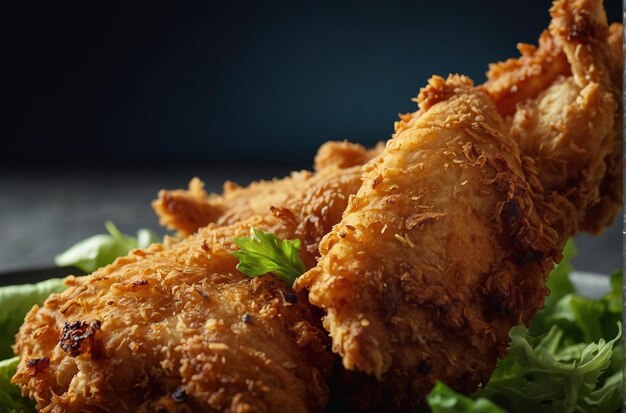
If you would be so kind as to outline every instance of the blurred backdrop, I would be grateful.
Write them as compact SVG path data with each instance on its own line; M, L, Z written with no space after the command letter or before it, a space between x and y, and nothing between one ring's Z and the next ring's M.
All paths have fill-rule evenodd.
M309 161L318 145L328 139L346 139L370 144L389 137L398 113L416 109L411 100L432 74L463 73L482 83L488 63L518 55L515 46L518 41L534 42L548 22L549 0L514 2L496 0L380 1L376 2L316 1L311 2L234 0L210 1L128 1L120 2L24 0L4 3L0 14L5 107L2 133L6 147L1 156L9 161L137 160L188 161ZM621 1L606 0L606 7L611 21L621 20Z
M221 182L229 178L245 183L253 179L285 175L295 168L309 168L317 146L329 139L344 139L369 145L389 137L398 113L413 111L417 107L411 100L432 74L463 73L482 83L488 63L518 55L515 46L518 41L534 43L548 22L550 1L452 0L424 1L349 2L335 1L293 2L239 0L225 1L132 1L118 2L22 0L0 5L0 32L3 109L0 114L3 149L0 153L0 224L5 234L1 242L0 269L50 263L52 255L85 236L101 231L104 219L112 219L127 233L141 226L159 228L148 204L161 187L183 187L193 174L206 179L208 190L220 190ZM621 223L600 241L580 241L606 269L621 265ZM622 6L618 0L604 1L610 21L621 20Z

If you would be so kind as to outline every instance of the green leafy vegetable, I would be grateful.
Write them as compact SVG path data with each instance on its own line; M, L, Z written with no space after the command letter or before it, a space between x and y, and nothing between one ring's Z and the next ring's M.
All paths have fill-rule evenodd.
M147 229L140 229L137 234L137 238L132 237L121 233L111 221L106 221L105 226L109 234L98 234L81 241L74 245L64 252L55 257L55 263L59 266L74 266L88 273L90 273L101 267L111 263L118 257L126 255L130 250L138 248L144 248L155 242L161 242L160 238L154 233Z
M21 397L20 391L18 387L9 382L13 375L19 362L19 357L14 357L11 348L16 333L23 322L26 314L34 305L41 305L51 293L63 291L65 287L61 279L50 279L39 283L0 287L0 359L9 358L0 362L0 413L35 413L34 405L29 399Z
M568 243L564 252L564 259L553 271L548 281L552 294L546 299L544 308L534 320L530 332L523 326L514 327L510 333L511 341L509 354L498 365L488 385L469 397L459 394L442 383L437 384L427 398L428 404L434 413L523 413L534 412L545 413L566 412L601 413L618 411L622 402L622 348L618 343L622 333L620 324L622 305L621 293L622 273L617 272L611 275L611 292L600 299L594 300L577 295L568 277L572 269L570 260L576 253L573 243ZM274 234L252 229L249 237L234 238L234 242L240 249L232 254L239 259L238 269L251 277L272 273L291 283L306 270L299 256L300 240L280 240ZM97 235L78 243L56 258L57 265L75 265L87 272L91 272L133 249L159 241L153 233L147 230L140 230L136 239L123 234L111 223L107 221L106 226L110 235ZM0 358L12 356L10 349L14 336L26 313L33 305L42 303L50 293L63 291L62 280L53 279L36 284L0 288ZM19 388L9 383L20 359L15 357L0 362L0 413L31 413L35 411L31 401L21 397Z
M621 314L623 305L622 300L622 284L623 276L622 271L616 271L611 274L610 278L611 292L605 296L605 301L607 304L609 312L615 314Z
M111 263L119 256L126 255L131 249L147 247L151 244L160 240L154 233L146 229L139 229L136 239L123 234L110 222L106 222L106 227L110 235L96 235L80 242L55 258L56 264L60 266L73 265L87 272L92 272L100 267ZM26 314L34 305L41 305L51 293L60 292L65 288L62 279L51 279L35 284L28 284L4 287L0 287L0 359L12 357L11 345L13 344L15 335L23 322ZM10 378L14 374L19 360L18 356L0 362L0 413L28 413L36 411L31 401L20 396L20 392L18 387L10 383Z
M547 332L550 328L550 324L545 322L545 318L553 313L553 308L560 299L567 295L575 292L574 286L570 280L569 275L573 269L571 262L572 259L577 256L577 250L571 240L567 242L563 252L563 259L552 271L547 281L547 286L550 290L550 295L545 299L544 308L540 311L532 322L531 333L536 335Z
M578 344L564 345L564 331L555 325L546 336L531 337L524 326L517 326L510 331L511 345L507 358L508 362L498 366L489 383L484 389L478 391L477 395L494 400L512 412L527 412L532 405L532 412L572 412L576 411L593 412L613 412L620 406L611 406L608 399L600 406L593 407L585 399L595 391L600 377L610 364L614 345L621 336L621 329L615 338L607 343L603 338L584 347ZM599 402L602 395L611 391L604 390L592 398Z
M504 410L488 399L482 398L473 399L456 392L441 382L438 382L427 397L427 402L430 408L433 413L506 413Z
M27 313L34 305L41 305L50 294L54 292L60 292L65 288L61 279L51 279L35 284L29 284L0 287L0 360L6 358L14 356L11 347L15 336Z
M523 326L514 327L510 333L511 340L509 354L499 362L488 384L473 395L474 399L486 398L512 413L547 413L564 412L601 413L618 411L622 402L622 384L621 307L622 274L618 271L611 276L611 292L599 299L589 299L576 294L568 276L572 269L570 261L577 254L573 244L568 242L564 252L564 259L552 272L547 282L552 294L546 299L545 306L532 323L530 332ZM429 397L429 404L435 412L447 413L471 411L448 402L446 411L440 406L434 409ZM451 390L445 392L448 400L455 400L462 396ZM441 390L434 388L431 395Z
M274 234L261 231L253 228L249 237L237 237L233 240L239 251L231 253L240 261L236 269L249 276L254 277L269 273L272 273L291 284L295 281L296 278L305 272L305 266L299 256L300 245L300 240L280 240Z
M10 383L11 378L15 372L19 361L19 357L14 357L10 359L0 361L0 413L35 413L34 403L28 399L21 396L20 389L16 386Z

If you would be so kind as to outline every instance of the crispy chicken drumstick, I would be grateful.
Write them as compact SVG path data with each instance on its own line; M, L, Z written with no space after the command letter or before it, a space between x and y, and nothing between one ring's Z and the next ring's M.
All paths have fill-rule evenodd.
M193 180L188 191L163 191L154 206L163 223L188 238L137 250L86 277L68 277L68 289L30 311L13 347L22 360L13 379L43 412L169 411L288 412L322 411L328 398L327 380L333 359L316 310L306 300L326 311L324 324L346 368L371 375L362 388L372 389L377 403L386 402L385 409L404 410L418 406L438 379L467 394L488 381L498 357L505 355L510 327L531 321L548 293L545 282L568 237L582 230L597 232L609 224L621 203L621 26L608 26L599 0L560 0L553 3L551 28L542 34L538 47L520 45L522 57L491 66L486 84L476 88L466 76L432 77L417 99L421 110L402 117L388 146L367 150L359 145L333 142L322 146L316 158L316 173L298 172L285 179L253 183L245 189L228 183L222 196L205 194L201 181ZM296 281L297 294L272 275L251 279L236 270L234 237L247 235L252 227L302 241L301 257L309 271Z
M361 145L344 142L328 141L320 147L315 158L315 173L307 171L294 172L287 178L254 182L245 188L229 181L224 184L224 191L222 195L208 194L204 191L202 182L195 177L190 183L188 190L161 191L158 198L152 205L160 219L161 224L176 231L183 236L187 236L210 223L221 225L227 225L241 221L255 215L265 215L273 207L277 214L282 209L289 209L292 213L299 214L312 199L330 191L334 192L338 197L343 189L350 188L343 194L346 198L357 190L360 185L360 170L362 165L382 151L382 143L369 151ZM328 208L335 209L337 205L329 204ZM315 242L314 253L317 252L317 242Z
M332 355L326 347L326 336L303 296L298 298L287 284L270 276L251 279L236 270L237 259L231 255L234 237L247 235L251 227L275 233L279 238L302 240L301 257L309 268L314 265L318 242L340 219L351 193L355 193L361 184L359 166L304 180L297 188L297 197L277 208L268 207L263 216L255 216L222 228L213 223L186 239L168 246L157 245L145 250L138 250L89 276L68 279L69 288L61 294L53 294L40 309L35 307L28 315L16 339L15 351L23 358L14 380L43 412L118 411L167 411L296 412L321 411L327 399L328 390L323 378L329 371Z
M324 324L333 339L333 350L341 354L346 369L362 371L383 379L397 409L417 405L438 379L468 393L488 380L498 357L505 354L509 329L514 325L526 322L541 308L546 293L545 278L560 250L559 238L547 217L555 214L542 202L532 161L522 159L517 145L506 133L505 125L488 96L476 89L467 77L453 76L446 80L434 76L420 94L421 115L409 125L399 124L398 131L382 154L365 167L362 187L350 203L341 221L320 244L322 259L316 267L297 280L297 286L310 290L310 302L328 311Z
M311 303L327 310L324 324L333 339L333 350L342 356L345 368L376 375L397 410L417 405L438 379L468 393L487 382L498 357L505 355L510 327L530 321L543 304L546 293L545 280L569 236L581 229L599 230L613 218L616 208L611 203L622 196L610 169L616 148L619 91L611 77L613 61L605 15L599 1L556 1L551 10L553 19L548 34L543 34L540 44L557 50L543 50L509 64L510 74L502 66L492 68L490 83L475 89L467 78L452 75L447 81L434 76L418 98L421 111L403 118L383 153L364 167L363 184L339 223L320 243L321 260L316 267L297 280L297 287L309 289ZM524 65L534 63L552 62L546 74L551 80L515 76L516 69L525 74ZM499 81L515 83L519 103L498 94ZM604 204L599 226L592 223L590 212ZM569 77L558 77L551 71L572 71ZM505 124L500 114L510 116Z
M138 250L89 276L67 279L68 289L60 294L53 294L40 309L35 307L28 315L17 337L15 348L22 360L14 379L36 403L40 412L125 412L256 411L265 412L282 411L297 412L320 411L326 402L328 390L323 377L328 371L331 360L325 346L325 338L309 308L283 281L271 277L249 278L235 270L237 260L231 254L233 236L246 235L251 226L284 234L277 219L253 219L249 222L221 228L209 227L182 242L169 246L155 245L145 250Z
M573 222L571 233L563 236L573 235L580 230L598 233L608 226L622 205L622 101L621 97L623 64L622 41L622 27L619 23L609 26L600 0L584 0L568 1L555 1L551 10L552 20L549 29L542 33L538 48L528 45L519 45L522 57L490 66L484 89L494 100L501 114L508 117L509 133L519 143L522 153L533 157L539 171L539 178L546 192L564 196L569 201L572 212L578 216Z

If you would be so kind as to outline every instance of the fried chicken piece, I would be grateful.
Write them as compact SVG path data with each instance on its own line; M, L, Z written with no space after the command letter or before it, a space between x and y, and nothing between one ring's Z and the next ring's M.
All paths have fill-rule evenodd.
M549 32L547 29L540 34L538 46L524 43L518 43L517 47L521 55L518 59L511 58L503 62L494 63L490 64L487 74L487 80L483 86L494 101L498 110L502 116L509 116L514 114L518 103L537 96L537 94L544 90L558 78L570 75L570 69L566 57Z
M354 166L362 166L371 159L379 155L384 149L384 142L380 142L371 149L367 149L361 145L348 142L349 141L328 141L319 148L314 160L314 169L318 172L322 170L333 166L344 169Z
M192 180L189 192L181 191L178 200L186 198L200 207L173 217L184 223L177 227L183 232L196 232L205 216L192 213L217 210L206 207L219 205L226 214L209 218L217 221L178 243L139 250L90 276L67 280L71 287L61 295L52 296L41 309L32 309L18 335L15 350L24 360L14 379L27 394L38 401L39 408L51 412L107 409L129 411L249 411L320 411L328 398L328 390L322 376L328 373L333 356L324 345L326 337L317 318L312 316L306 297L298 297L282 282L269 277L251 279L236 271L237 260L229 253L233 251L232 237L247 235L251 226L275 233L278 237L302 240L301 257L308 269L315 264L319 241L340 220L349 198L361 186L361 164L377 150L367 151L361 146L342 142L331 142L322 146L316 158L317 173L299 172L281 181L254 183L249 188L231 189L222 197L207 197L199 180Z
M542 306L546 294L545 279L560 253L559 236L550 224L561 219L559 210L544 202L532 160L521 157L517 143L506 134L505 124L487 95L473 87L469 78L457 75L447 78L433 77L419 95L420 114L396 125L397 131L382 154L364 167L363 184L350 203L341 221L320 243L322 257L317 266L297 279L297 289L308 288L310 302L326 310L325 326L333 339L333 350L342 356L345 368L375 375L382 383L390 407L400 410L418 405L438 379L459 390L469 393L488 381L497 359L506 353L509 329L516 324L527 323Z
M176 229L182 236L187 236L210 223L215 223L220 226L236 223L256 215L267 215L273 213L288 219L290 214L303 212L309 203L314 203L316 207L330 207L340 218L342 210L331 203L324 205L319 204L320 197L327 199L346 198L360 187L360 166L343 169L332 167L326 168L316 173L305 171L293 172L289 177L278 180L254 182L244 189L228 181L224 186L224 193L220 195L207 195L200 180L195 177L190 183L189 190L160 191L158 199L152 203L160 218L161 223L171 229Z
M307 172L295 172L288 178L271 182L256 182L245 188L228 191L221 197L214 196L212 200L204 201L194 204L198 211L213 211L215 206L224 207L232 208L217 219L216 226L231 225L254 216L274 217L280 220L285 227L291 231L292 237L302 240L302 258L309 267L315 265L319 242L335 223L339 222L348 202L349 196L357 191L361 184L361 165L344 169L329 166L314 174ZM190 215L176 215L181 221ZM198 228L186 227L191 232L195 232ZM162 195L160 199L165 199Z
M188 236L202 227L214 222L220 225L228 225L248 218L255 215L266 215L273 207L277 213L285 208L295 212L306 210L307 203L317 201L320 195L338 191L332 197L347 197L356 192L360 184L360 167L383 150L381 143L369 151L361 145L344 142L330 141L321 146L315 158L315 173L307 171L294 172L287 178L255 182L246 187L241 187L231 182L224 183L224 193L220 195L213 194L209 195L204 191L204 184L197 178L192 179L187 190L161 191L157 200L151 204L160 218L161 224L179 232L183 236ZM333 203L329 201L328 208L336 209Z
M234 269L238 261L230 254L234 249L232 237L248 234L250 226L272 232L281 238L302 240L301 257L308 269L315 264L319 241L341 218L350 197L360 186L361 166L340 169L329 161L319 172L297 182L290 180L292 197L275 207L268 202L263 206L261 187L272 188L271 184L255 184L256 207L221 219L219 224L210 224L184 240L136 251L87 277L68 279L69 289L48 299L42 308L33 308L17 336L15 350L23 359L14 380L46 412L117 409L124 411L249 411L320 411L327 400L328 391L322 376L328 373L333 356L325 346L326 336L304 297L297 297L284 282L269 277L250 279ZM203 193L201 183L196 180L190 192ZM227 225L229 220L246 219Z
M611 53L611 57L610 62L611 66L610 70L613 83L619 88L623 83L624 59L624 29L622 23L611 23L609 26L609 32L608 41Z
M621 166L622 138L622 112L621 97L623 64L622 41L622 25L616 24L609 26L600 0L558 0L551 9L552 20L549 29L541 35L538 48L528 45L520 45L521 57L491 66L484 88L494 100L501 114L509 116L510 133L520 145L522 153L533 158L539 170L539 178L545 190L567 198L577 215L571 233L562 236L573 235L580 230L597 233L609 225L622 205L622 170Z
M623 100L618 97L619 108L615 111L613 147L611 153L605 158L606 168L606 173L599 186L600 201L590 207L587 212L583 229L593 233L598 233L609 226L619 211L623 204L623 113ZM623 25L614 23L609 26L610 30L609 43L611 49L612 79L618 90L622 91L624 65L623 46Z
M294 231L279 219L254 217L244 222L224 227L212 224L187 239L168 245L155 245L145 250L137 250L88 276L67 279L68 290L60 294L53 294L41 308L33 307L18 334L14 349L22 361L13 380L37 405L40 412L187 412L191 411L266 412L320 412L329 396L324 376L328 374L332 360L319 319L313 316L305 297L296 295L286 283L271 276L249 278L236 270L237 259L230 254L235 248L232 237L247 235L251 227L274 232L281 238L294 238Z
M159 191L158 198L152 202L152 206L158 217L161 225L175 231L180 235L184 237L188 236L210 223L215 221L217 217L223 210L212 207L209 201L209 196L204 188L205 183L195 176L188 184L188 189L166 190Z

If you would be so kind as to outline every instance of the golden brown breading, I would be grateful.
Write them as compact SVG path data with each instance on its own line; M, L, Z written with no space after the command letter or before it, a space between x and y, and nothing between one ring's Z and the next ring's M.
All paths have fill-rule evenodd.
M159 191L158 198L151 203L154 210L159 217L159 221L161 225L178 232L180 236L188 236L195 232L200 228L214 222L223 210L212 206L209 201L209 196L204 188L205 184L199 178L193 177L188 185L188 189L166 190Z
M302 293L298 299L283 283L271 277L251 279L235 271L232 237L246 234L251 226L303 241L302 257L308 268L315 264L318 242L340 219L349 197L360 187L339 224L321 241L321 262L298 281L299 288L310 288L311 301L327 310L326 325L346 368L370 373L384 380L380 385L357 376L355 387L381 393L395 410L416 406L437 379L467 393L488 380L497 357L504 355L511 325L528 322L543 304L546 277L566 238L580 229L598 231L610 222L621 200L620 138L621 118L619 89L622 67L616 25L609 30L598 0L554 2L551 28L541 36L539 47L520 45L522 57L492 66L484 89L474 88L467 77L432 78L418 99L421 110L401 117L388 148L368 151L358 145L334 142L320 148L315 164L316 173L298 172L283 180L255 183L244 189L228 182L222 196L207 195L200 180L192 180L189 191L164 192L155 205L165 224L186 236L207 225L189 238L134 252L88 277L68 279L70 288L29 313L14 348L23 358L14 379L44 412L81 411L320 411L329 395L324 379L331 362L323 334ZM362 187L359 165L377 155L365 168Z
M498 357L505 355L510 327L520 323L527 323L542 306L546 294L545 279L562 247L548 217L559 218L559 212L544 204L531 159L522 159L516 142L505 134L506 127L489 97L476 89L467 77L452 76L446 80L434 76L418 98L421 114L408 122L403 122L383 153L364 167L363 184L349 205L341 221L320 244L322 257L317 266L297 280L297 288L309 288L311 303L326 309L324 324L333 339L333 350L341 355L346 368L372 374L382 380L393 408L402 409L419 404L436 380L442 380L458 390L469 392L488 380Z
M582 229L594 233L598 233L609 226L623 205L623 139L623 100L618 97L619 108L615 111L613 148L610 154L605 158L606 166L606 173L599 186L600 201L593 205L588 209ZM612 79L618 90L621 91L623 82L624 59L623 52L623 28L621 24L613 23L610 28L609 44L611 48Z
M210 223L221 225L228 225L256 215L266 216L272 207L277 213L286 208L295 213L308 208L306 204L318 201L321 193L328 200L327 208L337 209L333 199L343 199L356 192L359 186L360 166L382 151L382 143L370 150L358 144L331 141L322 145L315 158L315 173L307 171L294 172L287 178L254 182L245 188L231 182L225 182L223 195L207 194L204 190L204 184L197 178L192 179L187 190L161 191L157 200L151 204L160 218L161 224L179 232L183 236L187 236Z
M139 250L90 276L70 280L71 287L63 294L52 296L41 309L31 310L17 338L16 350L24 360L14 380L47 411L80 411L81 407L96 410L98 405L127 411L167 409L180 412L191 407L193 411L244 411L249 407L254 411L319 411L325 403L328 394L321 373L328 371L331 355L323 345L325 336L317 319L312 318L306 299L293 303L295 296L283 282L270 278L250 279L236 271L236 260L231 254L233 236L247 235L250 226L273 232L281 238L302 240L301 256L308 268L314 265L318 242L340 219L350 196L360 187L361 166L342 169L330 165L315 174L309 174L289 193L293 194L277 207L268 203L263 207L261 186L276 189L273 185L252 184L258 192L255 208L220 218L220 225L246 218L226 226L211 224L190 237L169 247L155 246L147 250ZM32 376L27 361L45 358L47 366ZM190 192L202 195L201 183L195 182ZM64 333L67 337L62 348L57 340ZM264 216L247 217L257 211Z
M558 0L551 9L552 20L548 31L542 33L538 49L528 45L521 46L522 57L491 66L484 88L495 101L501 115L513 115L507 122L510 126L510 134L519 142L522 153L533 158L539 170L539 178L545 190L566 197L579 217L574 219L573 233L582 230L597 233L608 226L622 205L622 171L621 165L622 129L622 112L621 97L623 64L621 25L616 24L609 29L600 0Z
M31 310L18 334L15 349L23 359L13 380L35 401L41 412L169 411L290 412L320 411L326 403L328 392L323 376L328 374L332 357L326 346L326 338L318 319L313 317L305 298L294 294L289 286L274 277L250 278L235 270L237 260L230 254L235 248L231 238L248 234L251 226L276 233L279 237L292 238L295 234L277 218L256 218L228 227L209 226L191 237L169 246L155 245L145 250L137 250L88 276L67 279L68 289L60 294L53 294L42 307Z
M200 201L191 201L186 205L190 208L166 216L176 220L176 226L184 235L197 230L198 220L191 226L192 209L196 211L223 211L216 215L216 226L231 225L254 216L276 217L294 233L292 237L302 240L303 258L306 264L311 266L315 264L315 258L318 254L318 245L320 240L340 218L347 205L349 196L357 191L361 184L361 165L344 169L332 166L313 174L309 172L295 172L288 178L271 182L256 182L245 188L229 190L225 189L224 195L211 197ZM164 205L172 201L162 191L158 203ZM176 195L177 202L186 198ZM190 190L190 194L198 191Z
M609 32L608 41L611 52L611 58L610 60L611 66L610 70L613 83L619 87L623 84L624 58L624 26L620 23L613 23L609 25Z
M379 155L384 150L384 142L380 142L371 149L367 149L361 145L352 143L345 141L329 141L320 146L314 160L314 168L316 172L333 166L344 169L354 166L362 166L371 159Z
M537 96L540 92L544 90L560 76L566 76L570 74L569 64L562 50L556 43L549 31L546 30L540 34L538 46L524 43L519 43L517 47L521 55L519 58L511 58L503 62L494 63L490 64L487 74L487 80L483 86L494 101L498 110L502 116L508 116L514 114L518 103Z

